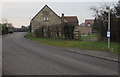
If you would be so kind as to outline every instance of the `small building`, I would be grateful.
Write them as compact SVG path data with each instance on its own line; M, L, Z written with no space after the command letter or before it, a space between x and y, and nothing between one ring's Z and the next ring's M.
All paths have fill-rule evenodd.
M80 25L75 28L75 31L80 31L80 34L83 35L90 35L93 31L92 26L94 23L94 19L87 19L86 18L85 23L81 23Z

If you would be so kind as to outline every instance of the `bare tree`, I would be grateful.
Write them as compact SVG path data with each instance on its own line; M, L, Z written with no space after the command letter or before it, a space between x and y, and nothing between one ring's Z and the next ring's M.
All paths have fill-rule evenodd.
M109 7L109 5L105 5L100 7L99 8L95 7L90 8L95 12L95 20L93 25L93 29L96 30L96 33L97 31L100 37L99 40L101 40L101 41L106 39L106 35L108 24L108 15L107 11L106 13L104 9L108 7ZM117 42L116 41L118 40L116 40L118 35L117 32L119 20L120 18L119 19L120 14L120 10L117 4L117 7L114 7L110 9L110 18L111 22L110 20L111 31L110 29L111 33L111 41Z

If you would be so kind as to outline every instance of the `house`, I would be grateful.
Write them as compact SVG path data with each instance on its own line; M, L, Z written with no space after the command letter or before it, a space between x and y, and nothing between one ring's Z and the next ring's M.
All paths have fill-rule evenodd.
M73 26L78 26L79 22L77 16L64 16L63 12L61 18L62 23L67 23L65 22L75 25Z
M56 14L53 10L46 5L32 18L32 19L30 23L30 31L34 32L34 30L41 26L47 26L58 25L66 22L72 24L76 26L77 24L78 26L78 21L77 16L64 16L64 15L63 13L61 17Z
M75 28L76 31L80 31L80 34L83 35L90 35L92 32L92 28L88 26L78 26Z
M80 25L75 28L75 31L80 31L80 34L83 35L90 35L93 31L92 26L94 23L94 19L87 19L86 18L85 23L81 23Z
M61 24L61 20L60 16L59 16L50 8L46 5L32 18L32 19L30 23L31 28L32 32L37 28L44 25L45 26L49 26L54 25Z
M85 22L86 26L92 26L94 23L94 19L86 19Z
M82 23L78 26L86 26L86 24L84 23Z

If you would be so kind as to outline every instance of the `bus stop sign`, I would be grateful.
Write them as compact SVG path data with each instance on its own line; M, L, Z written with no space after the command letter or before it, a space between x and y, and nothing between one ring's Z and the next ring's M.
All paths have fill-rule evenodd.
M107 31L107 36L109 39L110 35L110 31Z

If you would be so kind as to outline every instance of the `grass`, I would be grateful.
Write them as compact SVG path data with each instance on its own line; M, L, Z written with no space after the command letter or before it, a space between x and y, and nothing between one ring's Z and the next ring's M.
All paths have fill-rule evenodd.
M97 39L97 34L94 33L94 34L83 36L79 37L82 39L80 40L87 41L96 41Z
M107 42L103 42L91 41L82 41L70 40L56 39L41 38L39 38L33 37L32 33L28 33L25 37L28 39L39 42L44 44L56 46L61 47L75 47L85 49L95 50L104 51L118 53L118 44L117 43L113 43L112 41L111 45L111 49L108 49L107 46Z

